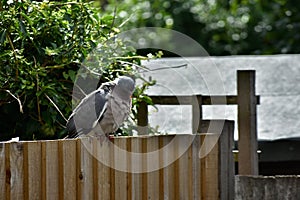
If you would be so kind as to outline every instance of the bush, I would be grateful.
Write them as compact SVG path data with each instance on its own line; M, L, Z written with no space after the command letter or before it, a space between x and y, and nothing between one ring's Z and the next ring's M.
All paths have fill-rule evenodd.
M97 45L103 44L120 31L114 27L114 16L102 13L100 8L94 5L94 2L69 1L49 1L39 2L26 0L22 1L9 1L0 2L0 83L1 87L0 94L0 136L2 141L18 136L22 139L50 139L64 137L66 120L62 116L68 116L72 108L71 94L77 71L81 63ZM120 42L118 47L123 50L115 52L114 47L107 46L102 53L107 58L111 58L110 62L97 61L98 68L88 66L87 70L103 74L99 83L110 80L121 74L130 72L135 73L131 63L139 64L139 58L134 57L136 51ZM125 64L112 57L127 56ZM144 88L152 83L145 83ZM140 101L138 96L136 102ZM99 64L103 65L99 69ZM142 91L137 95L142 95Z

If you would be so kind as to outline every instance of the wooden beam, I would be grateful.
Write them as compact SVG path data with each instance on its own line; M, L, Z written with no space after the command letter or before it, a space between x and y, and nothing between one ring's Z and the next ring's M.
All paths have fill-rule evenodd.
M238 71L237 74L238 103L238 124L239 140L238 144L239 150L239 175L258 175L258 167L257 144L257 120L256 107L257 103L255 93L255 70L248 70L246 71Z
M137 116L138 133L140 135L147 135L148 133L148 108L147 103L143 101L138 105Z
M165 105L192 105L192 103L194 96L184 95L171 96L165 95L158 96L154 95L150 95L152 96L149 96L154 104ZM197 99L202 101L202 105L237 105L238 103L237 96L235 95L216 95L208 96L196 95ZM256 104L260 104L260 96L256 96L255 98L256 100Z
M192 134L200 133L201 124L202 116L202 100L201 96L197 95L199 96L194 96L194 98L192 100Z

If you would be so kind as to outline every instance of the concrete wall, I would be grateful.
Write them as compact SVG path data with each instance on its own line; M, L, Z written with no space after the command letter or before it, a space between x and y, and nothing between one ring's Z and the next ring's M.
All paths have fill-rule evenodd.
M296 176L240 176L235 176L235 199L238 200L300 200L300 175Z

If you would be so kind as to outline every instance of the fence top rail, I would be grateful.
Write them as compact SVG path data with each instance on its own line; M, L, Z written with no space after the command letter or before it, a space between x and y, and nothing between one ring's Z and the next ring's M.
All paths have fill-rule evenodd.
M171 138L176 136L177 137L187 137L204 136L208 136L217 135L220 133L206 133L202 132L204 133L190 134L178 134L174 133L166 134L148 135L143 135L125 136L113 136L112 135L111 140L120 139L144 139L156 137L169 137ZM94 137L85 136L87 137L74 138L51 140L42 140L18 141L0 141L0 148L1 148L3 144L15 144L34 143L42 143L47 142L45 143L58 142L64 142L75 141L83 139L84 140L89 138L98 139Z

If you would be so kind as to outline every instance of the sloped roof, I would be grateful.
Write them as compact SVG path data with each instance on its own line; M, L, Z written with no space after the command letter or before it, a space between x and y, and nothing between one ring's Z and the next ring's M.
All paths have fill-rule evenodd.
M261 96L261 103L258 107L258 138L270 140L281 138L300 137L300 85L300 55L274 55L272 56L236 56L216 57L166 58L142 63L146 66L154 71L143 72L146 77L150 76L157 81L157 85L152 87L148 90L148 94L165 95L195 94L212 95L236 95L236 76L237 70L244 70L249 69L256 70L256 93ZM190 133L191 108L187 106L176 107L170 106L159 106L159 112L152 114L149 120L153 125L159 125L161 131L181 133ZM236 106L204 106L203 118L207 119L227 119L236 120Z

